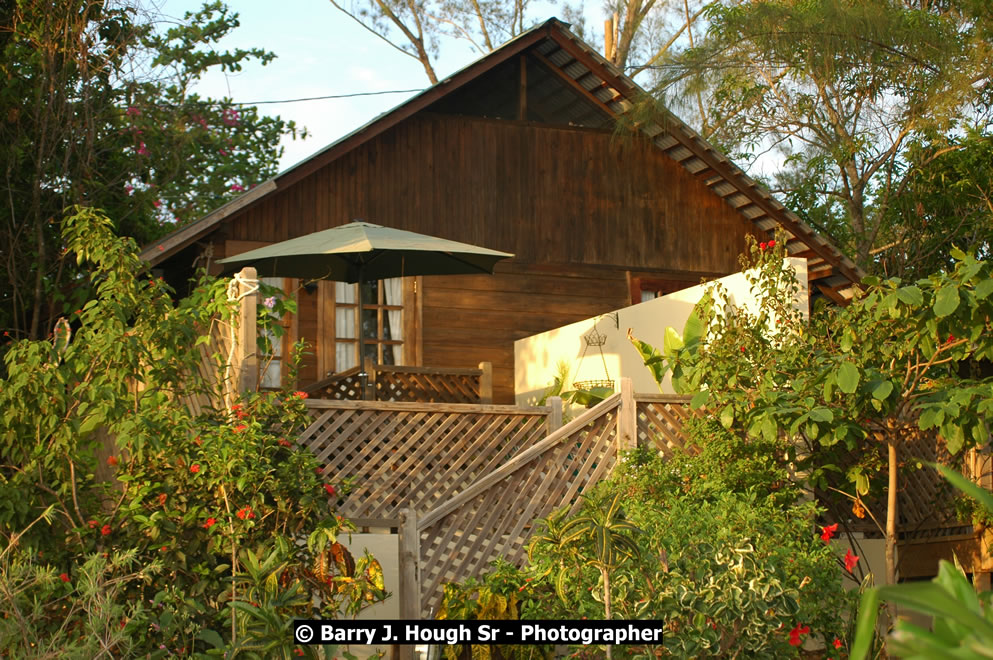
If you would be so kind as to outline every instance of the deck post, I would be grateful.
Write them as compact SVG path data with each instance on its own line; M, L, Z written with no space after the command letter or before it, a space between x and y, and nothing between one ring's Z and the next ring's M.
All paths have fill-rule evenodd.
M620 380L620 390L621 398L618 410L618 452L637 448L637 411L633 388L633 381L629 378L623 376Z
M405 507L401 512L401 526L399 530L399 577L400 619L411 620L420 618L420 590L418 580L419 544L419 535L416 511ZM401 645L394 648L398 650L397 657L401 660L413 660L413 646L408 645Z
M238 274L238 296L239 306L237 317L236 347L234 351L231 366L236 388L235 397L246 391L255 391L258 386L257 327L257 270L252 267L244 267Z
M479 403L484 404L491 404L493 400L493 370L492 363L488 361L484 361L478 365L481 372L479 384Z
M376 364L373 358L368 356L362 356L364 377L360 374L360 382L362 390L360 394L360 398L368 401L375 401L377 398L377 383Z

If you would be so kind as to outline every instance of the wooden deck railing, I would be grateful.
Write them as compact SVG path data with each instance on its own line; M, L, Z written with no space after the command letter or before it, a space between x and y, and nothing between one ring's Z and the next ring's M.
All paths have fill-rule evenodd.
M306 388L307 393L320 398L343 400L369 400L407 402L485 404L492 403L492 364L484 361L476 368L449 368L398 366L366 364L367 384L364 398L361 383L359 366L331 376Z

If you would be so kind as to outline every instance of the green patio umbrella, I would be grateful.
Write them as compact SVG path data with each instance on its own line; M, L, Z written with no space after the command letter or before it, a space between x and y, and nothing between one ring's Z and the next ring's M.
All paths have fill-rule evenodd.
M496 263L502 259L513 258L512 254L408 231L390 228L361 221L351 223L285 241L220 260L227 275L247 266L255 267L259 277L287 277L308 280L327 280L357 283L405 276L492 273ZM359 339L360 366L364 355L364 341L360 330Z

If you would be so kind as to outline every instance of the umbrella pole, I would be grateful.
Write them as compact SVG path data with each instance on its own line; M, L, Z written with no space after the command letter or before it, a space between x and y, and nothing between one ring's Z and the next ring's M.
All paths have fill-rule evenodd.
M365 366L364 345L364 340L362 288L364 281L364 263L360 263L359 268L359 279L358 277L359 289L357 296L358 333L359 367L360 395L362 400L366 400L366 396L368 389L368 373Z

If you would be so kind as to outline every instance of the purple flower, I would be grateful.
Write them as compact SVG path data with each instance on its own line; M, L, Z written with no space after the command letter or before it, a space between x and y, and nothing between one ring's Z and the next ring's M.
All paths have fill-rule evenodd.
M276 300L274 296L270 296L263 301L263 305L270 310L275 306Z

